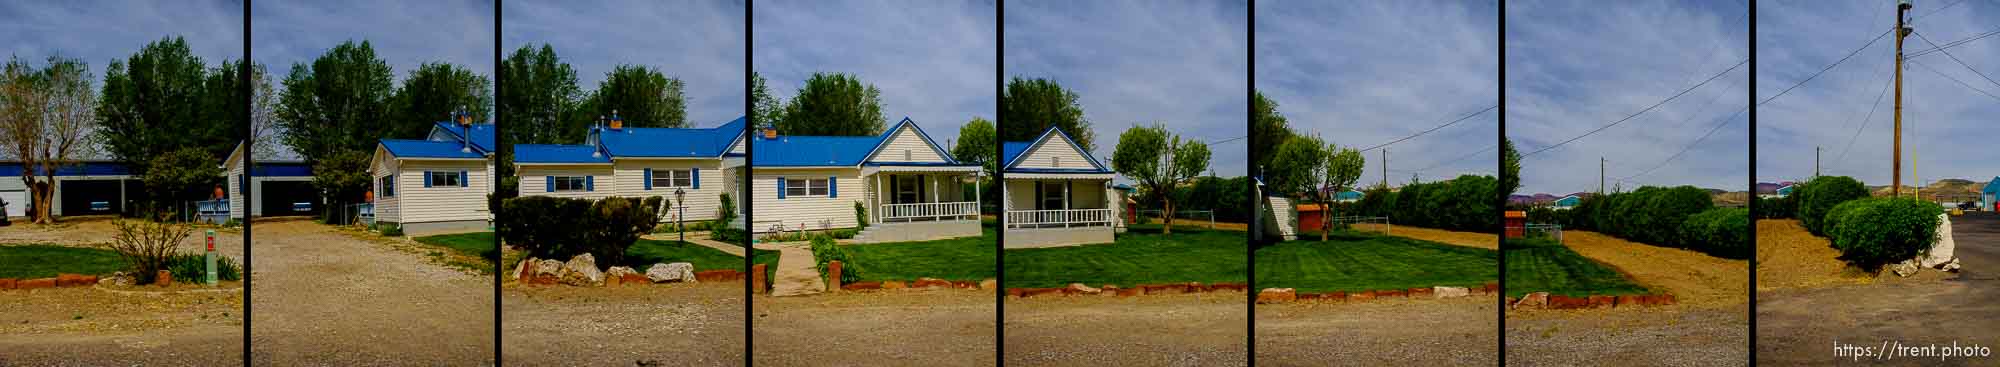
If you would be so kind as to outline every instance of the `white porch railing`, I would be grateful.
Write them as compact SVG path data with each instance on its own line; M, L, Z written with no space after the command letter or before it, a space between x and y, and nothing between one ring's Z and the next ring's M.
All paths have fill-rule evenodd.
M880 217L883 222L904 222L922 220L941 220L974 219L978 214L978 202L943 202L941 203L926 203L882 204L880 210Z
M1115 216L1114 209L1101 209L1036 210L1023 210L1007 211L1006 216L1006 224L1008 228L1063 228L1089 226L1110 226Z

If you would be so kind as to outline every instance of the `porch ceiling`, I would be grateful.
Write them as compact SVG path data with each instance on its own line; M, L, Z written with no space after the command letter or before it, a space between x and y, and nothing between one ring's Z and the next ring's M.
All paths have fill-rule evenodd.
M1005 180L1014 180L1018 179L1027 180L1110 180L1114 178L1116 174L1106 173L1024 173L1007 172L1003 173Z

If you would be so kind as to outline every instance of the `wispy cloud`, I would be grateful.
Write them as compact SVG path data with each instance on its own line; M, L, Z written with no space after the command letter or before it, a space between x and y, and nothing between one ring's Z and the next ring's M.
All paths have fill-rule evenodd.
M1691 2L1652 1L1605 3L1585 1L1529 1L1508 3L1506 82L1507 134L1524 153L1548 147L1638 112L1747 58L1748 21L1744 3L1720 0ZM1749 122L1746 113L1729 118L1747 105L1749 68L1745 65L1652 111L1574 142L1525 159L1522 163L1522 192L1562 193L1597 190L1599 158L1609 158L1606 176L1612 179L1628 177L1627 189L1640 185L1684 185L1731 190L1747 190ZM1701 137L1726 119L1730 120L1706 140ZM1682 157L1668 160L1694 143Z
M347 40L370 42L377 55L391 66L399 81L424 62L446 62L461 66L492 79L494 75L494 2L482 0L398 1L394 0L357 0L353 1L265 1L252 3L252 58L266 65L280 79L293 63L309 63L329 49Z
M1108 160L1119 134L1132 126L1162 123L1184 137L1213 142L1247 136L1249 57L1248 3L1239 1L1009 1L1005 18L1005 72L1009 77L1050 78L1081 95L1079 100L1097 135L1095 155ZM1239 176L1247 173L1248 139L1212 145L1211 167L1221 176Z
M1264 2L1257 5L1257 88L1276 102L1297 133L1320 136L1344 148L1363 149L1408 136L1498 104L1499 11L1493 2ZM1495 174L1498 112L1489 111L1443 129L1389 146L1389 182L1403 184L1414 174L1425 180L1449 179L1460 174ZM1382 180L1380 151L1367 152L1364 184Z
M653 67L670 76L684 80L689 122L695 126L710 128L745 114L745 4L741 1L658 2L654 1L622 0L581 2L561 1L504 1L502 39L503 53L510 53L524 46L551 45L562 59L577 69L579 88L588 91L594 89L614 67L625 64Z
M151 42L174 36L185 37L193 53L212 66L218 65L224 60L239 60L243 58L243 4L239 1L202 1L168 2L131 0L125 1L22 1L0 2L0 44L5 44L10 55L38 64L50 56L76 57L88 62L93 73L100 77L111 60L127 58Z
M886 116L892 123L906 116L917 122L941 144L957 137L958 128L975 116L995 120L997 100L995 78L997 16L995 3L984 1L759 1L753 10L753 64L777 97L790 98L813 72L847 72L880 88Z
M1846 62L1775 100L1759 107L1757 174L1760 181L1804 180L1813 174L1814 147L1823 147L1822 174L1854 176L1871 186L1891 183L1894 127L1893 91L1883 94L1891 82L1894 57L1894 36L1883 36ZM1993 83L1939 52L1908 59L1903 71L1903 183L1909 185L1944 178L1965 178L1984 182L2000 174L1990 163L2000 158L2000 152L1990 149L1991 141L2000 137L1992 132L1992 117L2000 113L2000 98L1987 96L1967 86L2000 96L2000 84ZM1896 12L1894 1L1832 1L1805 3L1761 3L1758 11L1758 99L1767 99L1891 30ZM1980 1L1917 1L1911 12L1915 33L1904 40L1907 53L1933 48L1924 38L1942 45L1995 30L1992 19L2000 15L2000 4ZM1948 49L1951 54L1985 75L2000 77L2000 38L1985 38Z

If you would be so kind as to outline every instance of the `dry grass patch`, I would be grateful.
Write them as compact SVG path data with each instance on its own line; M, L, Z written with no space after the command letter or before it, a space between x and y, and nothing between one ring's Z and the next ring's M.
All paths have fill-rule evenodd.
M1797 220L1757 220L1757 248L1758 270L1757 289L1761 291L1782 288L1813 288L1834 285L1873 283L1874 275L1850 266L1838 259L1840 252L1832 247L1828 239L1811 235Z
M1633 280L1651 289L1664 290L1676 296L1679 304L1695 306L1727 306L1747 303L1747 282L1750 269L1747 260L1733 260L1714 257L1694 251L1646 245L1588 231L1564 231L1565 245L1579 254L1616 268Z
M1488 233L1466 232L1408 226L1390 226L1389 231L1390 235L1394 236L1461 246L1499 250L1499 238L1497 234ZM1360 231L1371 231L1378 232L1382 231L1381 224L1353 224L1353 229Z

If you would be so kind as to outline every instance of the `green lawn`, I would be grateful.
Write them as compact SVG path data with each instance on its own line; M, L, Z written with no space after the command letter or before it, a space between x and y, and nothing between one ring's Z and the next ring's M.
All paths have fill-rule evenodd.
M469 233L452 234L418 237L413 238L416 242L437 246L446 247L466 256L485 258L490 257L495 248L495 232L473 232Z
M1499 280L1498 251L1474 248L1362 232L1334 232L1325 243L1314 239L1283 242L1258 249L1255 259L1259 287L1295 288L1302 292L1357 291L1441 286L1478 286Z
M1230 283L1247 283L1247 233L1242 231L1206 230L1190 226L1176 225L1172 235L1160 234L1158 225L1135 225L1126 233L1118 235L1114 243L1050 248L1016 249L1004 250L1006 287L1062 287L1072 283L1082 283L1092 286L1111 284L1129 287L1142 284L1156 284L1177 282Z
M721 270L735 270L742 271L744 267L743 258L709 247L678 241L641 239L626 249L624 263L618 265L627 266L642 272L654 264L661 263L687 262L693 264L696 271Z
M1550 294L1572 296L1646 294L1650 292L1644 287L1632 282L1616 271L1578 254L1566 247L1551 241L1535 239L1510 239L1502 244L1507 256L1506 295L1517 296L1530 292L1546 291Z
M862 281L913 280L924 277L952 280L977 281L995 277L995 258L997 247L997 239L994 228L985 228L981 236L927 241L845 245L841 246L847 255L862 271L858 274Z
M18 278L22 279L55 277L60 273L95 275L109 274L126 269L129 264L115 252L110 250L46 245L0 245L0 278Z

